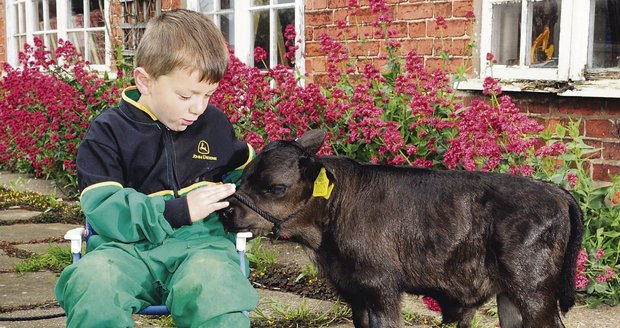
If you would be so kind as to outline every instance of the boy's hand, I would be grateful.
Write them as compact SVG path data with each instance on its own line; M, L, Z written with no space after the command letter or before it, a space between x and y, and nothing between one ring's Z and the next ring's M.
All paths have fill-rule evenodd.
M224 184L220 185L216 185L203 187L192 191L187 194L187 200L191 222L195 222L203 219L213 212L229 206L229 201L222 201L222 200L234 194L236 188L234 184Z

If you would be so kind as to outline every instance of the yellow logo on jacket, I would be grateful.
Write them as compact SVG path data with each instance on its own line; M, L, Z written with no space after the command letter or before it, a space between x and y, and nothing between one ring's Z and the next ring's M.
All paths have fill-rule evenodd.
M193 159L208 160L217 160L217 157L213 156L210 155L210 147L207 141L203 140L200 140L197 147L197 155L195 152L192 156Z

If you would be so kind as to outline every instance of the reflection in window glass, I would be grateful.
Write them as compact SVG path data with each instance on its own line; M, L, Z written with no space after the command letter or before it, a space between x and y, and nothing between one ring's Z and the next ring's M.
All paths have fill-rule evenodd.
M220 9L234 9L234 1L226 0L221 0L220 7Z
M532 16L531 37L529 52L529 65L533 67L557 67L558 62L560 14L561 1L553 0L530 2L531 10Z
M256 6L269 5L269 0L253 0L252 3L253 6Z
M220 16L220 31L221 29L223 35L228 42L230 46L234 46L234 18L233 20L234 14L225 14Z
M89 45L89 49L90 53L88 57L92 64L101 65L105 64L105 32L88 32Z
M293 66L293 63L290 59L286 58L286 53L288 50L285 43L286 43L285 30L288 25L294 25L295 21L295 14L294 9L290 8L291 9L283 9L277 11L277 21L276 25L278 30L276 31L277 35L276 37L278 56L277 54L278 64L288 66Z
M595 4L593 28L590 47L589 64L589 68L610 68L615 67L620 68L620 25L618 21L620 17L620 0L596 0Z
M269 51L270 47L269 26L269 10L264 10L262 11L257 11L253 13L253 22L255 27L254 36L254 48L259 47L266 51L267 51L267 58L261 61L255 61L253 66L263 69L270 67L270 60Z
M493 21L492 52L496 59L498 64L503 65L520 65L519 51L520 45L520 38L521 4L517 3L508 3L494 4L492 13Z
M286 26L295 24L295 13L294 8L283 9L275 10L276 30L272 33L275 33L275 44L272 48L270 45L270 37L271 33L270 28L270 10L255 11L253 15L255 29L254 38L254 48L259 47L267 52L267 58L263 60L254 62L254 66L264 69L275 66L271 62L273 57L270 51L275 51L276 64L288 66L293 66L293 62L285 56L287 51L285 32Z
M52 33L46 35L44 40L46 45L48 45L48 50L52 51L51 52L52 57L55 57L57 48L57 43L58 37L56 33Z
M81 0L72 0L70 4L71 17L68 24L68 28L76 28L85 27L84 20L84 12L83 1Z
M34 31L42 31L46 29L45 22L44 16L43 1L41 0L37 0L33 5L33 10L35 10L35 12L33 16L36 18L35 26L34 27Z

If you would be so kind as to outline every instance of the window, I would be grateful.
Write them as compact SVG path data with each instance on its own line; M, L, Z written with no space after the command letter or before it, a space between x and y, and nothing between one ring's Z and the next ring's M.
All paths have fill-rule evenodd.
M8 0L7 5L7 59L10 64L16 65L19 51L23 50L26 43L33 44L35 37L43 40L46 47L54 53L57 47L57 39L68 40L74 44L78 52L82 53L85 59L93 64L95 68L104 69L110 66L110 42L106 30L106 23L105 10L100 7L102 5L107 8L109 0L73 0L69 1L43 0Z
M286 25L294 25L298 41L303 35L303 0L187 0L188 8L205 13L219 26L238 58L247 64L254 65L265 69L265 64L273 68L276 64L291 65L290 61L286 58L285 33ZM254 62L254 48L259 46L268 52L265 62ZM303 65L301 58L303 51L301 45L296 54L296 64Z
M616 22L620 16L620 0L484 0L482 4L480 53L481 73L483 77L491 75L500 79L531 80L574 81L609 79L620 79L620 25ZM492 68L486 67L487 53L492 53L497 61Z

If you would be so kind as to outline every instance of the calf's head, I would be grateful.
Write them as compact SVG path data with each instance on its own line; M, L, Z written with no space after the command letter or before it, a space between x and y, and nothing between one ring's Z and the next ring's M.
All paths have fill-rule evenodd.
M267 145L245 169L243 174L242 181L234 197L230 198L230 206L222 212L223 222L228 231L234 232L243 231L250 231L257 235L267 235L270 231L277 235L289 236L293 237L302 231L315 226L317 197L313 197L314 186L317 179L332 178L330 174L324 170L319 158L315 155L325 140L325 132L318 130L311 130L295 141L278 140ZM303 234L312 233L306 230Z

